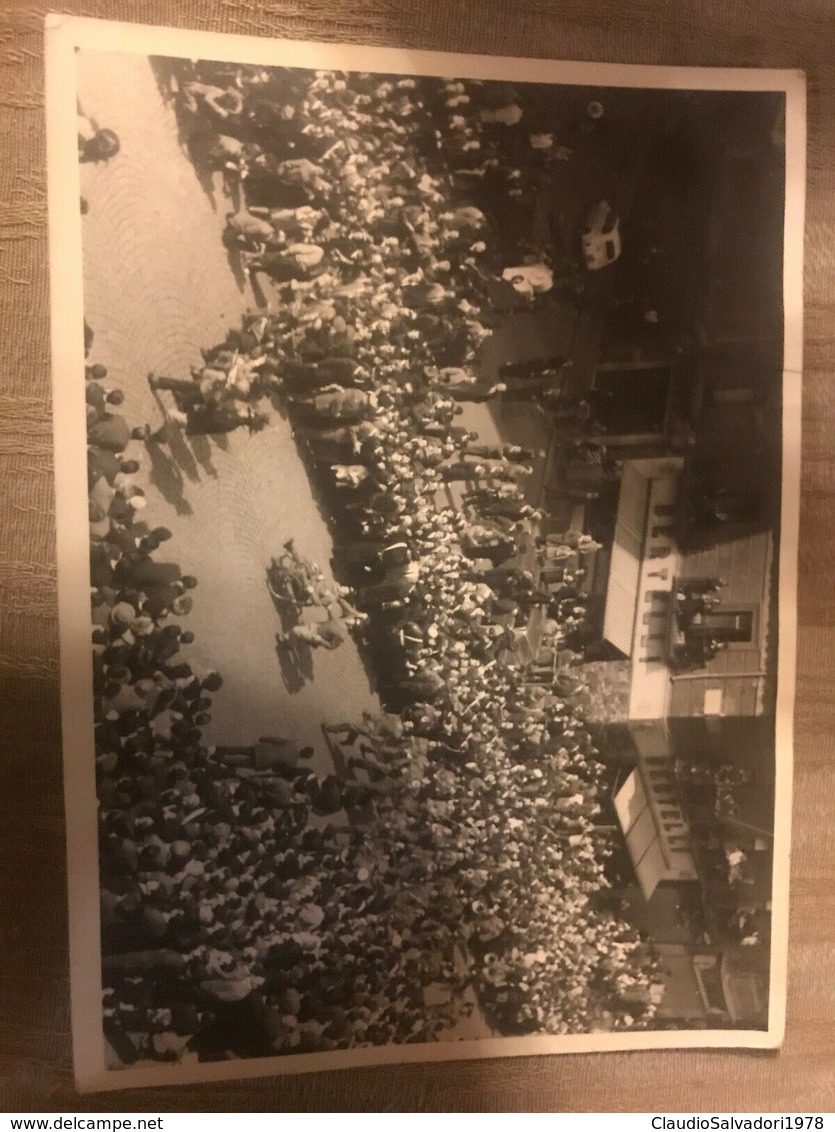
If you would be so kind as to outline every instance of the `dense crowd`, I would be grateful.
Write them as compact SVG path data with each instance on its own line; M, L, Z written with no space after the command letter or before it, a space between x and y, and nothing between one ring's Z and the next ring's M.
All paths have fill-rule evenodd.
M120 399L88 368L91 492L106 1031L120 1059L249 1056L440 1038L477 1004L498 1034L589 1032L651 1025L655 959L634 931L589 900L605 884L598 785L603 767L583 718L583 679L572 647L582 638L585 609L577 571L596 544L577 531L551 532L525 492L535 454L514 446L485 446L457 422L461 401L485 399L505 390L478 378L479 348L490 332L490 219L472 200L472 182L506 173L502 134L521 120L511 92L473 83L247 69L199 64L178 82L180 110L200 118L191 155L224 168L240 204L229 217L229 243L254 276L270 278L270 305L251 311L188 378L151 376L152 385L174 397L160 436L179 424L189 431L262 422L268 397L286 409L332 522L335 577L357 593L358 627L386 709L380 716L324 724L336 771L322 778L304 764L311 752L274 736L236 748L211 748L203 739L220 676L196 671L178 655L192 637L178 627L195 580L153 557L169 532L141 524L142 492L129 481L138 468L124 454L132 433L111 408ZM544 365L517 379L556 407L552 370ZM567 443L589 407L568 406L554 418ZM450 505L449 485L459 485L460 505Z

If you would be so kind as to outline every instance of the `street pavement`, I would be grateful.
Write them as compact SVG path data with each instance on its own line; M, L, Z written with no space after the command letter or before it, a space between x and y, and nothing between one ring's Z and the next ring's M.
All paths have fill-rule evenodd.
M268 734L287 735L316 747L315 769L330 770L319 723L354 718L379 706L353 642L313 654L313 677L296 693L287 689L274 645L279 620L266 587L265 570L286 539L294 536L298 549L327 569L332 547L286 421L275 412L266 430L251 436L243 429L224 437L196 437L177 445L174 460L164 445L151 446L138 480L147 493L146 521L168 527L174 536L157 553L199 578L192 611L182 623L197 637L187 654L191 662L220 670L226 683L214 699L209 742L244 743ZM104 166L82 166L82 189L90 208L83 222L85 312L95 337L89 360L107 366L108 382L125 393L124 414L130 425L161 424L161 408L147 385L147 372L183 377L201 361L200 349L221 340L254 297L234 280L221 239L228 205L218 185L207 194L180 146L174 109L164 103L147 58L81 52L79 56L79 98L85 112L120 136L121 153Z
M280 622L267 590L264 572L287 538L328 572L332 546L286 420L275 412L266 430L250 437L243 429L222 438L192 438L177 444L173 460L165 445L152 445L137 480L147 493L146 521L168 527L173 536L157 554L199 578L192 611L182 623L197 636L187 655L192 664L219 669L226 683L213 699L213 719L204 732L212 743L246 743L262 735L284 735L315 748L312 769L327 774L334 768L319 724L359 718L361 711L380 707L352 641L331 652L322 649L312 655L313 677L297 692L286 688L274 641ZM130 424L161 424L161 408L146 382L147 372L181 377L201 361L200 348L218 342L255 298L235 280L221 240L227 206L218 182L209 194L180 147L174 110L164 102L147 58L79 54L79 94L83 111L120 136L121 153L105 166L82 166L82 191L90 207L83 221L85 313L95 336L89 360L108 366L107 384L124 390L123 412ZM469 987L454 1002L470 1004L472 1017L459 1019L443 1036L448 1042L494 1037ZM466 421L490 444L499 439L485 406L467 406ZM459 973L466 974L470 959L458 956Z

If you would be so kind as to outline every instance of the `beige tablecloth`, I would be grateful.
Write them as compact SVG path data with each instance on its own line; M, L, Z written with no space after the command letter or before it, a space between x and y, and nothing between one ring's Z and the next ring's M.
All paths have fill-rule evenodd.
M800 1113L835 1108L835 574L835 334L835 67L835 8L830 0L758 0L732 6L724 0L333 0L147 0L141 5L115 0L66 0L55 7L72 14L197 27L211 30L499 54L662 64L791 67L806 70L809 84L809 142L806 261L806 324L799 670L787 1041L781 1054L718 1052L637 1053L386 1068L223 1085L78 1097L73 1089L70 1059L51 446L43 78L43 4L6 0L0 12L0 295L0 900L0 1110L18 1110L510 1110L757 1110Z

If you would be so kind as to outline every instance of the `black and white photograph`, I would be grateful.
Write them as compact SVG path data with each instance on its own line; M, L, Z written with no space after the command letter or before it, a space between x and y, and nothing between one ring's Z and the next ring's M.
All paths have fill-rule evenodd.
M797 541L803 161L803 77L787 72L680 70L490 58L226 37L51 17L47 71L58 535L75 1058L79 1085L97 1089L403 1061L680 1046L779 1046L784 1019Z

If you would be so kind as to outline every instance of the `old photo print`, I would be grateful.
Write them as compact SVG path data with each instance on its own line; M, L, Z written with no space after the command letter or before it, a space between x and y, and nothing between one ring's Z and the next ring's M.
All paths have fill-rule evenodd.
M47 19L56 461L75 1059L81 1087L106 1088L409 1060L708 1045L774 1047L784 1020L798 494L804 88L799 74L601 66L244 39L54 17Z

